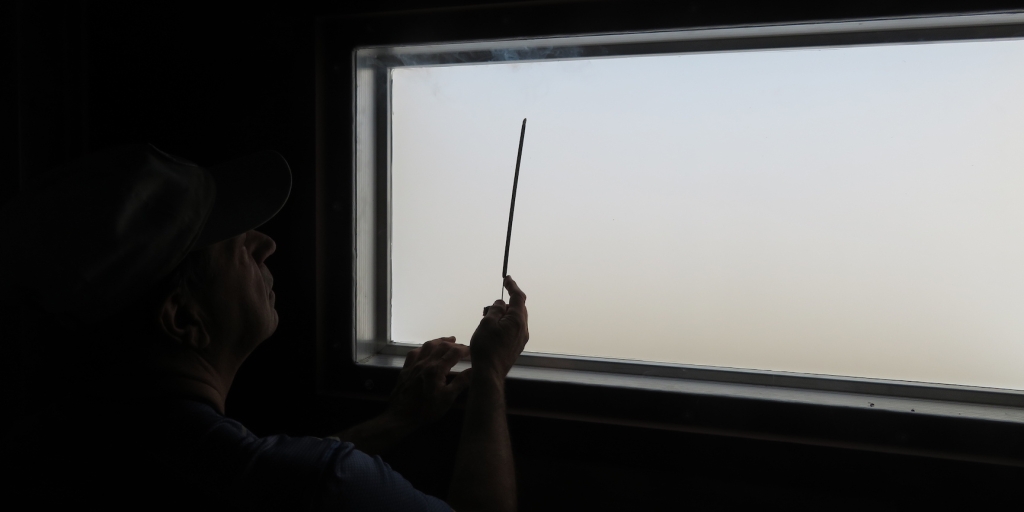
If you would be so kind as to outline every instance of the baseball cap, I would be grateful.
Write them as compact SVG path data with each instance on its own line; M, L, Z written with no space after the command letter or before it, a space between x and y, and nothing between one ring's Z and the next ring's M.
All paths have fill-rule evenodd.
M129 145L98 152L51 172L10 204L0 216L0 232L3 242L0 252L0 290L13 295L22 294L59 319L90 323L111 316L129 305L179 264L190 251L216 243L260 226L276 215L286 202L291 190L291 174L288 164L278 152L263 151L206 168L164 152L151 145Z

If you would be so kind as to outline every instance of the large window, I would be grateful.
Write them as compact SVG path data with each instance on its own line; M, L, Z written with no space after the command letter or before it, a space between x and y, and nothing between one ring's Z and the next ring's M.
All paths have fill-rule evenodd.
M506 224L520 125L528 117L508 271L529 293L531 341L516 376L557 380L556 369L588 370L590 376L643 375L777 385L1014 404L1024 388L1024 143L1024 45L1019 14L760 27L360 49L356 53L356 361L393 365L412 344L450 334L467 343L483 306L498 298Z

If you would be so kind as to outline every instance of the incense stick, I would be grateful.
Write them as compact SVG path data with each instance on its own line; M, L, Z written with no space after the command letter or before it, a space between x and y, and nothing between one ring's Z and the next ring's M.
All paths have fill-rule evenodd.
M526 126L526 119L524 118L522 125L516 164L512 191L507 233L505 247L502 275L502 280L507 277L508 259L513 222L519 172ZM501 298L504 299L504 285L502 282L501 293Z

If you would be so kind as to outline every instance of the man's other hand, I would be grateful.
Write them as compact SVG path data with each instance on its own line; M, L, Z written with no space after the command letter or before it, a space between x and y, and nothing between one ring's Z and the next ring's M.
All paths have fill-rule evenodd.
M455 364L469 356L469 347L455 343L455 337L446 337L432 340L409 352L391 396L388 413L411 426L418 427L437 420L449 410L456 398L469 384L470 369L459 373L450 383L446 383L446 377Z
M505 276L504 285L510 295L509 303L499 300L485 309L485 313L471 339L470 343L473 367L477 371L493 371L497 377L504 378L524 348L529 338L526 296L510 276Z

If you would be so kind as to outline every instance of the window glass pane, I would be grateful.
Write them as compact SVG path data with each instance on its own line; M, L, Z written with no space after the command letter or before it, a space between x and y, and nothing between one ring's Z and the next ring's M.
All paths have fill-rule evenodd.
M628 359L1024 389L1024 41L1004 40L835 48L816 48L557 61L512 62L438 67L402 67L392 70L392 339L409 343L452 334L467 344L483 306L498 298L510 193L521 119L528 118L508 271L530 296L531 351Z

